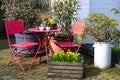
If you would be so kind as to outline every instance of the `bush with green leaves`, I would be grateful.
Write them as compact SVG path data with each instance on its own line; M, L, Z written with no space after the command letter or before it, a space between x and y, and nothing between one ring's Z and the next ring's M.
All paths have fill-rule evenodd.
M1 9L4 10L5 14L4 12L4 19L5 21L8 20L6 21L11 20L15 20L22 19L24 23L25 29L30 28L28 27L33 27L33 25L41 23L42 19L41 21L40 15L41 17L40 13L43 12L45 12L47 10L48 12L48 9L46 9L46 5L49 5L45 3L47 2L44 2L47 0L2 0L2 4ZM48 3L49 3L50 0L48 0ZM41 6L39 6L40 4ZM42 10L41 8L42 7Z
M112 57L116 58L120 58L120 45L115 45L117 46L113 46L112 49Z
M87 22L86 33L87 36L90 37L96 41L101 42L110 42L112 40L117 39L115 40L119 39L119 31L117 30L118 22L119 21L114 20L116 19L110 18L104 14L100 13L92 13L90 14L89 14L87 18L84 20Z
M52 56L50 56L50 61L64 62L80 62L81 60L80 54L78 53L77 53L70 51L67 52L61 51L60 52L52 54Z
M77 9L81 8L80 7L78 4L77 0L59 0L55 3L54 8L54 12L53 12L55 17L57 18L60 25L61 25L62 31L63 32L67 34L71 33L70 32L70 30L72 26L72 22L75 20L76 20L77 13Z

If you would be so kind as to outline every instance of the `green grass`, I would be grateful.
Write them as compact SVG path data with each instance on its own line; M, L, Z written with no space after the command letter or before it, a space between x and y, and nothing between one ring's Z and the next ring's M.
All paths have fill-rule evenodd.
M30 70L26 70L25 72L22 71L16 62L11 64L8 66L7 67L7 63L11 55L10 48L9 50L8 44L6 39L2 40L0 40L0 77L5 79L6 80L81 80L79 79L72 79L56 78L48 78L47 75L47 65L45 61L45 56L43 56L42 61L42 63L40 64L34 64ZM119 74L120 76L120 71L118 71L119 69L115 67L112 67L108 69L102 69L94 68L93 63L93 58L87 57L89 56L84 56L84 80L97 80L97 77L100 80L104 80L104 78L109 77L107 78L108 80L113 78L113 80L118 80L120 79ZM32 57L27 57L27 59L26 57L23 64L26 66L29 62L30 64L31 58ZM104 77L105 75L107 77ZM117 79L114 78L118 77L117 78ZM102 75L103 77L101 77ZM39 60L39 57L38 58Z

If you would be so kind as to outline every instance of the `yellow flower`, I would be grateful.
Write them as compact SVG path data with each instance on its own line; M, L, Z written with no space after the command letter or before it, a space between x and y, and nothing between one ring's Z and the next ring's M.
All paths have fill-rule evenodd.
M49 25L56 24L58 22L51 16L50 16L47 21L48 26Z
M48 20L49 24L50 22L51 24L55 22L56 21L52 18L49 18Z
M65 62L63 61L72 62L78 62L79 60L79 54L81 53L76 53L71 51L63 52L65 51L61 51L57 53L54 53L53 56L53 60L57 61L61 61Z

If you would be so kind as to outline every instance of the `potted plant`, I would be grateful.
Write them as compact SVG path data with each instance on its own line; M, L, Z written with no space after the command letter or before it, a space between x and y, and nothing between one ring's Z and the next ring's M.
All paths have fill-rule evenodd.
M49 17L44 19L42 22L42 24L46 26L46 27L50 27L50 29L57 29L57 21L54 17L53 19L53 16L49 16Z
M118 33L117 27L118 23L115 19L110 18L105 15L101 13L92 13L90 14L89 14L87 18L84 20L86 21L88 26L87 26L86 30L86 34L89 38L90 37L95 40L93 47L94 47L94 66L100 68L109 68L111 65L111 41L117 39Z
M56 33L53 39L50 40L50 44L52 48L54 51L54 52L58 52L62 50L62 49L55 44L53 44L57 41L67 41L69 39L71 27L72 27L72 22L76 20L77 12L78 9L80 9L80 5L79 7L77 0L56 0L58 1L54 3L53 10L53 15L57 20L57 24L58 26L56 27L61 28L61 32Z
M61 51L60 52L52 54L49 59L48 66L48 76L51 77L55 77L70 78L79 78L79 79L83 77L83 59L80 55L79 53L75 53L70 51L67 52Z

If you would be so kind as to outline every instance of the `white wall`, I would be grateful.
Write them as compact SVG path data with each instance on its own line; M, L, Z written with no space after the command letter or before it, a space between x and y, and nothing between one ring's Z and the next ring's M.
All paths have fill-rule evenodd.
M79 21L83 21L85 17L87 17L90 12L90 4L89 6L90 1L89 3L90 0L76 0L78 1L78 5L80 5L81 9L80 8L77 12L78 14L77 18Z
M79 5L81 6L81 10L78 10L78 15L77 19L80 20L84 20L85 16L86 18L88 14L94 12L103 13L110 17L114 18L118 20L119 20L120 23L120 15L116 15L110 10L113 8L119 9L120 11L120 0L76 0L80 2Z
M119 25L120 23L120 14L117 15L113 14L115 13L110 10L113 8L120 9L120 0L91 0L90 3L90 13L94 12L103 13L110 17L115 19L119 21ZM120 24L118 27L119 31L120 29Z

